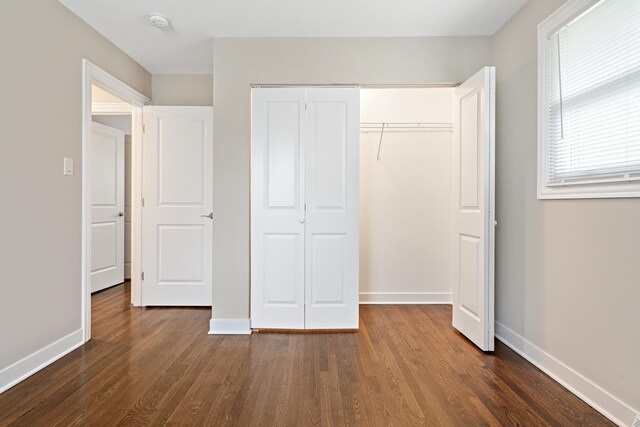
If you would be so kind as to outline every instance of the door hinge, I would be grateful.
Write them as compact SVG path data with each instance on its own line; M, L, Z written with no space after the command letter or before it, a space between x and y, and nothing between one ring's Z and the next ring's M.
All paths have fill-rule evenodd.
M146 132L146 125L144 124L142 124L142 129L144 135Z
M307 109L307 102L305 102L305 112Z
M146 206L145 205L145 200L146 199L142 198L142 207Z
M145 278L145 274L143 271L141 274L141 280L145 281L144 280Z

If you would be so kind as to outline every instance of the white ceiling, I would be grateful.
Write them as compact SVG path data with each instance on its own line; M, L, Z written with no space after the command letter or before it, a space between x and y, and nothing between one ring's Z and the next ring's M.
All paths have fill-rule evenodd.
M267 0L60 0L63 4L132 57L153 74L207 74L212 72L212 37L400 37L492 35L528 0ZM165 14L173 25L163 30L148 25L147 16L151 11Z

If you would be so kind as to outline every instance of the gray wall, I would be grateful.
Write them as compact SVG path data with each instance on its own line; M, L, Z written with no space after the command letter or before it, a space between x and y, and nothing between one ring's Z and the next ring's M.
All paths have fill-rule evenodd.
M164 106L213 106L213 75L152 75L152 94L155 105Z
M216 122L214 129L214 211L216 215L214 226L214 260L213 319L247 319L249 314L249 233L250 121L250 84L266 83L297 84L361 83L366 84L416 84L461 82L490 61L491 41L489 37L454 38L301 38L277 39L232 38L214 39L214 107Z
M0 172L0 193L2 200L0 239L0 370L30 354L81 328L81 104L82 78L81 59L87 58L147 96L151 96L151 77L144 69L55 0L3 0L0 6L0 139L0 158L4 160ZM63 156L75 159L75 175L70 177L62 174Z
M537 94L537 24L563 4L563 0L535 0L527 3L493 38L493 61L497 68L497 213L499 224L497 229L496 316L498 322L511 329L633 407L640 410L640 321L638 317L638 304L640 300L640 199L558 200L536 200Z

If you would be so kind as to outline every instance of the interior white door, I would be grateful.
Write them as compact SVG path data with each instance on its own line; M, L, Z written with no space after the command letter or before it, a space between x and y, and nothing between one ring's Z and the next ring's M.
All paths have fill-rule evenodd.
M145 107L143 114L144 129L143 148L142 268L143 276L141 291L142 306L212 306L212 241L213 235L212 188L213 184L212 163L213 138L212 140L213 113L211 107Z
M95 292L120 283L124 282L124 178L124 151L125 137L124 132L98 123L92 122L92 129L90 156L91 232L91 292Z
M494 274L495 192L495 67L485 67L456 89L454 95L454 171L453 248L453 326L484 351L494 351Z
M357 329L359 316L359 124L359 90L355 88L312 88L307 90L306 169L305 292L305 329Z
M252 92L251 240L251 328L304 329L304 189L305 88L255 88Z

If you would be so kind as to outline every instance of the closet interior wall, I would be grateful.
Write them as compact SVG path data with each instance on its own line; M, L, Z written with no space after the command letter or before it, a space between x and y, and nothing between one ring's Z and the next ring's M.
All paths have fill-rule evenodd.
M451 131L453 88L434 88L388 89L361 89L360 190L360 303L451 303L452 213L452 135ZM386 126L381 139L380 129L381 125ZM419 125L434 129L416 129Z

